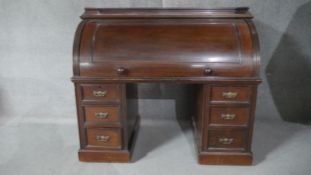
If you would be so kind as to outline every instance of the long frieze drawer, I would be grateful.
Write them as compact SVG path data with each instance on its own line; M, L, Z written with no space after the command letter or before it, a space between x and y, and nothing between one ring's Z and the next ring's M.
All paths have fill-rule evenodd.
M93 122L120 122L120 118L119 115L120 111L120 107L116 106L104 106L106 107L98 106L86 106L85 109L85 116L87 123L88 121Z
M247 86L236 87L226 86L214 86L213 88L212 86L212 91L211 100L214 101L232 101L247 102L250 100L251 90L251 88Z
M245 146L246 136L245 130L224 129L223 129L221 130L209 130L208 133L207 145L207 149L212 150L220 150L218 149L225 150L237 150L241 151L244 150Z
M100 84L96 85L92 84L86 84L82 85L82 94L83 92L82 99L85 100L97 100L112 101L116 101L120 100L121 94L120 85L114 84Z
M250 109L247 107L230 107L222 106L220 107L216 106L212 106L210 110L210 118L209 125L242 125L246 126L248 123L250 115Z
M121 149L122 145L121 133L120 129L87 129L87 142L88 146L96 146L109 149Z

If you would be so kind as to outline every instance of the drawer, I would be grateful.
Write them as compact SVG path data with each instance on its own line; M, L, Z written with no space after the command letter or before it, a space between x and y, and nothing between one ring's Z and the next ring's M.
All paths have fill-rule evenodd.
M115 107L106 106L104 107L92 106L88 106L84 108L85 110L85 115L86 121L103 122L119 122L119 116L120 108L119 106Z
M82 99L85 100L96 100L113 101L117 101L120 99L121 95L121 90L120 85L116 84L100 84L96 85L92 84L88 84L86 85L82 85Z
M247 86L235 87L226 86L218 87L214 86L216 87L212 87L212 91L211 100L214 101L232 101L247 102L250 100L251 90L251 88Z
M202 77L215 76L238 77L248 75L248 73L243 73L238 69L244 67L237 66L240 64L234 64L234 66L239 68L232 69L231 63L225 63L220 66L210 63L207 68L206 63L198 63L188 62L169 60L158 62L157 58L153 58L152 61L136 61L131 58L130 61L110 61L115 59L103 61L102 60L103 64L92 64L92 69L84 69L80 72L85 76L100 77L100 76L111 77L120 77L124 78L128 77L131 78L160 77ZM197 66L192 66L195 64Z
M209 124L212 125L247 125L249 120L250 110L248 107L211 107L210 111L210 119Z
M245 130L224 129L223 129L221 130L209 130L208 133L208 139L207 148L211 150L216 149L214 150L220 149L239 150L244 150L245 146L245 142L246 136Z
M87 129L87 140L88 146L97 146L105 148L114 149L121 149L121 133L120 129Z

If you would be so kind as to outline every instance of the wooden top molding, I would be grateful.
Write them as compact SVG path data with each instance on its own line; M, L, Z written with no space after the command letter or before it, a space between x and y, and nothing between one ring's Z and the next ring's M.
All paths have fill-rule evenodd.
M86 8L84 14L80 17L83 19L100 19L123 18L184 18L224 18L232 18L230 19L239 18L254 18L249 12L247 7L239 7L237 8L232 8L210 9L173 9L169 8L157 9L153 8L141 9L132 9L134 8L129 9L123 8L125 9L111 8Z

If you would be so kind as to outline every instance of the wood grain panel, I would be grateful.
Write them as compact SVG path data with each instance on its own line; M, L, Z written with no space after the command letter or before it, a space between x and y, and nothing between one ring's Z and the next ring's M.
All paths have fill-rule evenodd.
M245 148L245 135L246 135L244 130L224 129L220 129L222 130L209 130L208 133L208 138L207 149L212 150L244 150ZM232 139L232 141L230 142L224 143L226 142L220 141L223 139Z
M218 106L212 106L210 110L210 120L209 124L213 126L237 125L240 126L246 126L248 123L250 115L250 109L247 107L238 107Z
M237 86L213 86L212 89L211 96L212 96L211 100L216 102L217 101L230 101L245 102L250 102L251 88L247 86L235 87ZM236 93L236 96L231 97L226 97L225 93Z
M83 100L90 100L97 101L95 100L106 101L120 101L120 86L116 84L85 84L81 86L83 87L82 88ZM106 94L101 96L96 96L94 93L97 92L101 92Z
M252 67L252 48L248 46L250 44L251 34L248 30L245 30L248 26L244 20L212 19L181 19L177 21L174 19L134 19L130 20L122 19L109 19L105 20L91 21L86 24L81 37L83 41L80 46L80 76L128 77L198 77L207 76L248 77L252 76L254 67ZM125 70L121 75L117 70L121 68ZM209 74L206 74L207 67L212 70ZM240 29L244 29L242 34Z
M121 133L119 129L87 129L87 139L88 147L91 146L97 146L102 148L113 149L120 149L122 146L121 137ZM107 137L109 138L105 141L102 140L104 139L98 139L98 137Z
M236 24L228 21L214 21L211 23L207 20L204 22L196 22L192 20L180 20L178 24L173 20L142 21L136 20L131 22L107 21L102 21L95 30L94 37L95 38L92 48L93 58L93 62L133 61L149 61L156 62L169 60L173 62L188 62L192 63L194 59L198 62L211 62L240 63L241 59L241 51Z
M119 118L120 112L120 108L119 106L115 107L105 106L106 107L100 106L88 106L86 107L85 108L85 113L86 121L95 122L120 122L120 116Z

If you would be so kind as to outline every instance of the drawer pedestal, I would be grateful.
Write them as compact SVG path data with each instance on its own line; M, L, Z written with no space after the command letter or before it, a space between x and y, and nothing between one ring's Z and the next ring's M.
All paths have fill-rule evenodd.
M80 84L76 84L76 90L78 117L80 140L81 149L79 151L79 158L81 161L92 162L129 162L139 121L138 114L136 110L127 111L127 107L132 105L127 103L126 90L126 84L110 83L82 83Z
M199 88L199 92L197 97L199 106L195 121L196 136L198 141L198 148L199 164L227 164L250 165L252 162L252 154L251 149L252 135L257 87L256 82L249 82L249 84L245 84L240 82L222 82L220 83L216 83L206 84Z

